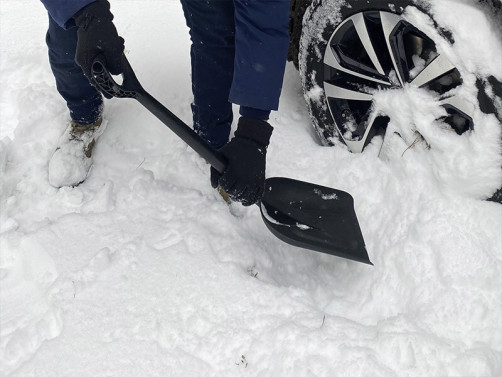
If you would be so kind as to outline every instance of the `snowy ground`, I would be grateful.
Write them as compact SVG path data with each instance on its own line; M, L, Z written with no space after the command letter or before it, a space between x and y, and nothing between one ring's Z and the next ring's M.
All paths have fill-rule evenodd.
M492 153L500 137L500 124L491 116L478 115L486 127L478 127L471 138L453 138L428 126L438 142L431 154L419 149L389 163L377 158L382 140L375 140L362 155L351 154L343 148L319 147L307 115L297 71L288 64L280 109L271 118L275 130L268 157L268 176L287 176L348 191L352 194L373 267L288 246L274 237L263 224L258 210L234 204L229 208L210 187L207 164L134 101L114 99L106 102L107 128L95 149L95 165L87 182L75 188L55 189L48 184L48 162L67 123L67 111L56 90L47 60L44 39L47 18L40 2L4 0L0 1L0 122L1 219L0 300L0 374L14 376L275 376L502 376L502 205L481 200L502 181L500 175L483 176L485 170L497 172L501 161ZM118 30L125 37L128 57L145 88L185 121L190 123L189 42L179 1L112 1ZM466 71L488 70L500 63L500 45L469 60L466 51L484 42L469 26L456 44ZM476 22L476 13L466 16L465 2L441 1L438 11L444 22L455 26L458 18ZM407 116L418 123L424 113L409 111ZM490 157L473 161L469 157L485 153ZM419 94L404 91L404 98ZM492 148L482 144L494 139Z

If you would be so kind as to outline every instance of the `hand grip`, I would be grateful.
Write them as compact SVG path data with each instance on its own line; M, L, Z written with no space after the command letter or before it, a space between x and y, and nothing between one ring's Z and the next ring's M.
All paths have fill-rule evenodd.
M91 68L92 80L101 92L109 97L126 98L137 98L138 96L143 90L132 69L125 55L122 55L121 63L123 71L122 75L123 79L123 83L119 84L114 80L112 76L106 68L106 62L103 55L98 55L94 61Z

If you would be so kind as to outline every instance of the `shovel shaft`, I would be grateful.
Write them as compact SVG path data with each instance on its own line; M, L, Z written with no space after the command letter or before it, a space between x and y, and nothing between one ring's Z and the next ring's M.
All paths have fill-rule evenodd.
M92 81L107 97L130 98L135 99L139 102L161 121L219 172L223 173L227 164L225 157L220 153L212 148L193 130L152 96L144 89L139 82L126 57L122 54L123 81L122 85L117 83L106 68L106 62L103 56L101 55L94 60L92 67Z
M223 155L210 147L198 134L147 92L145 90L141 90L135 99L139 102L194 150L212 166L221 173L225 170L227 162Z

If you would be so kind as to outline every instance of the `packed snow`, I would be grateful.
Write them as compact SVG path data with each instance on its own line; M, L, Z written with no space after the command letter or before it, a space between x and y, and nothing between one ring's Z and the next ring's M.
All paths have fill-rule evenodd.
M480 122L473 132L460 137L439 127L435 118L441 108L427 93L408 87L396 93L380 93L378 106L401 110L391 126L405 134L406 124L419 128L431 148L410 148L379 159L382 138L375 138L362 154L351 154L343 147L320 147L307 112L298 72L288 63L279 112L272 112L271 123L275 128L268 154L268 176L285 176L347 191L354 197L356 211L374 267L291 246L275 238L264 225L258 208L225 203L209 184L209 165L136 102L125 98L105 101L106 129L94 149L94 165L83 185L57 189L49 184L49 161L68 125L68 110L56 91L45 48L46 13L41 3L24 0L3 0L0 5L0 120L1 221L0 234L0 375L19 377L92 376L318 376L473 376L494 377L502 375L502 205L483 200L501 186L500 153L501 126L494 116L475 111ZM115 0L111 3L118 29L126 42L127 56L144 88L190 125L191 88L188 34L179 0ZM444 0L435 2L436 17L456 33L456 45L443 47L471 80L475 73L502 75L500 41L469 2ZM427 19L412 10L406 16L425 24Z

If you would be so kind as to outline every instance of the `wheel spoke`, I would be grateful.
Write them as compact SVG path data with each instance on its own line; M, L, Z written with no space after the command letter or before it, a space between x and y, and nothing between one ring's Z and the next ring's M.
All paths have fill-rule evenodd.
M327 47L324 59L324 63L329 66L335 69L351 75L371 81L382 85L391 86L390 82L385 81L374 78L345 68L340 65L336 57L331 49Z
M370 131L372 128L375 121L377 117L377 113L376 111L372 111L366 125L364 134L360 140L346 140L344 137L344 140L350 151L354 153L360 153L362 152ZM343 134L342 137L343 139Z
M370 94L359 92L344 88L324 82L324 88L327 98L335 98L349 100L368 101L372 101L373 96Z
M367 29L363 14L361 13L352 17L352 21L354 25L355 29L364 48L367 54L371 60L374 66L381 75L385 75L384 71L376 54Z
M324 63L329 66L337 70L372 82L377 83L382 85L391 86L391 82L382 80L363 74L359 73L341 66L339 59L334 52L332 48L330 48L331 44L331 38L327 47L325 51L324 59ZM381 69L380 63L377 58L378 65L380 68L376 67L379 73ZM345 23L350 21L352 19L348 19L340 25L341 28ZM376 55L373 48L373 53L376 59ZM330 37L333 38L334 34ZM382 74L384 74L383 71L382 69Z
M442 55L438 55L435 59L420 72L413 80L411 84L416 86L421 87L434 80L455 69L455 67L447 58Z
M395 53L391 45L390 39L394 30L398 24L402 21L401 17L392 13L384 12L380 12L380 16L385 39L390 56L397 76L401 84L404 85L404 79L402 76L401 70L398 67L397 59L400 59L400 57L395 55Z
M440 102L441 105L448 105L455 108L456 109L460 112L464 114L472 119L474 115L475 108L473 104L465 100L457 95L443 99Z

